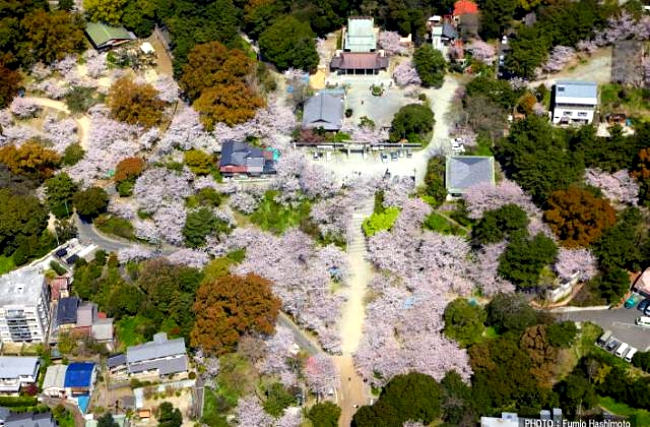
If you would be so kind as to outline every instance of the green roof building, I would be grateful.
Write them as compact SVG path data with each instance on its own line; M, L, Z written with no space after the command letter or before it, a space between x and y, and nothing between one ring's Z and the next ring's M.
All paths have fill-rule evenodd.
M106 50L128 42L135 39L135 36L123 27L114 27L101 23L94 23L92 22L87 24L85 31L87 36L96 50Z
M376 34L374 26L374 19L367 17L350 17L348 20L348 24L345 32L344 43L344 52L364 53L373 52L377 49L377 43Z

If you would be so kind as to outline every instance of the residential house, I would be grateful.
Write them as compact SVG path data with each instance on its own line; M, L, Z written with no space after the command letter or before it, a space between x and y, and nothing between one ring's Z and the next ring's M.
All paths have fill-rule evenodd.
M447 190L451 197L459 197L470 187L480 184L495 184L495 176L494 157L488 156L447 156L446 167L446 177L445 181Z
M448 20L437 15L429 18L429 24L431 28L431 36L433 48L441 52L445 58L448 56L448 52L450 47L454 46L459 37L454 25Z
M65 374L64 385L66 397L71 401L76 403L82 413L86 413L96 378L96 367L95 363L89 362L76 362L69 364Z
M85 33L95 49L99 51L113 48L136 39L135 35L126 30L124 27L113 27L103 23L95 22L89 22L86 26Z
M470 0L460 0L455 3L452 17L457 25L457 30L461 38L466 41L469 39L477 36L479 27L479 12L478 5L474 2Z
M344 114L344 102L342 97L321 92L313 96L305 103L302 123L302 127L306 129L316 129L321 128L327 131L336 131L340 130L343 124Z
M65 379L68 365L52 365L48 367L43 381L42 388L43 393L48 396L54 398L64 398L66 394L65 391Z
M51 412L36 413L32 412L18 413L11 413L5 420L4 427L58 427L57 423L53 417Z
M46 284L44 275L40 270L33 267L25 267L0 276L0 342L44 342L49 325L49 289Z
M554 90L552 122L555 124L587 124L592 122L598 103L598 86L596 82L586 81L570 81L566 80L556 82Z
M60 299L56 307L56 328L59 333L61 332L68 331L76 327L77 319L77 311L81 300L77 297L67 297Z
M128 375L127 363L126 354L122 353L108 357L106 364L109 374L114 377L127 377Z
M141 376L154 375L161 377L187 372L188 366L188 358L187 358L184 338L180 338L169 340L166 333L159 333L153 336L153 341L140 345L128 347L126 355L126 362L127 370L129 375Z
M375 52L377 48L377 31L374 25L374 19L370 17L350 17L348 20L348 25L343 30L343 48L345 52L364 53Z
M0 393L5 394L18 394L23 387L33 384L37 381L39 372L40 362L38 357L2 356L0 358Z
M112 344L114 337L114 326L112 318L107 318L106 314L98 311L97 304L90 302L81 302L77 309L76 332L91 336L96 341L102 343L107 343Z
M256 176L267 175L276 173L275 166L277 154L274 150L263 150L243 142L226 141L222 145L221 155L219 163L219 169L223 176L232 176L241 175Z

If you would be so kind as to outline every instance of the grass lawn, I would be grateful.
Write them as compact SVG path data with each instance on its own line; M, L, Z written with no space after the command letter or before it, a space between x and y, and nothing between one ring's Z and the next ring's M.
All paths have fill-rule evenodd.
M306 220L309 216L311 206L309 201L304 201L294 208L287 207L275 201L275 196L279 193L275 191L267 191L263 199L257 209L251 214L250 218L251 222L257 225L265 231L269 231L276 234L280 234L289 228L299 226L303 220Z
M121 347L126 348L126 347L143 343L147 341L145 337L144 332L150 322L150 320L142 316L138 315L133 317L123 317L117 324L117 334Z
M432 212L425 220L423 224L424 228L433 231L443 234L447 234L464 236L467 235L467 232L457 225L449 220L445 216L435 212Z
M7 257L3 255L0 255L0 274L4 274L12 270L16 267L15 265L12 257Z
M615 414L629 417L629 421L636 421L631 425L642 426L650 426L650 411L643 409L635 409L623 403L619 403L610 397L600 397L599 402L600 406L609 411Z
M217 394L213 389L206 387L204 390L203 416L202 417L201 422L212 427L227 427L228 424L225 418L219 413L223 412L223 408L220 408L219 396Z
M107 214L102 214L94 220L94 224L97 229L103 233L113 235L131 240L136 240L133 225L127 220Z
M650 110L648 107L649 103L650 93L647 89L639 88L624 88L621 85L612 83L600 86L601 98L604 113L615 112L623 112L630 116L639 116L646 115Z

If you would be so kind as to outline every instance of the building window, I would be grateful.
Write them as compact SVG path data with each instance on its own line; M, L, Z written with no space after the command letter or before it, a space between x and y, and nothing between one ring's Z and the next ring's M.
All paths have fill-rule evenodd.
M586 112L578 112L578 117L587 117L588 115L588 113Z

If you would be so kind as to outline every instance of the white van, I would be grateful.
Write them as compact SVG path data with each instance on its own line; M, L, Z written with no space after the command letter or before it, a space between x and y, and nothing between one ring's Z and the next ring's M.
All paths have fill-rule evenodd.
M625 354L624 360L631 363L634 355L637 351L637 349L633 347L632 346L626 355Z
M623 342L617 350L616 349L615 355L619 357L623 358L625 354L629 348L628 344L624 343Z
M638 318L637 318L635 324L636 322L636 325L644 327L650 327L650 317L646 316L642 316Z

